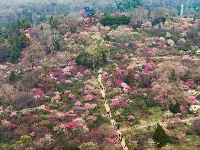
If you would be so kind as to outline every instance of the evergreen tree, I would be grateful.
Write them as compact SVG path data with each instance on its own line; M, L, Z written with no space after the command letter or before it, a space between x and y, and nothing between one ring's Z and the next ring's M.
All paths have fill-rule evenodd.
M44 29L42 25L40 27L41 32L42 31L44 30Z
M51 29L56 29L57 30L58 29L57 24L57 20L55 19L51 16L51 19L50 17L49 23L51 27Z
M15 63L20 56L20 50L21 49L17 48L15 45L11 47L10 54L11 62L14 63Z
M50 26L53 19L53 16L51 16L49 22Z
M60 49L60 45L58 39L55 39L53 42L53 44L55 48L56 51L59 51Z
M45 22L47 19L45 14L42 14L39 18L39 22Z
M22 48L28 47L30 45L30 41L24 33L22 33L19 38L20 44L20 48L19 46L20 50Z
M153 135L153 139L157 144L158 147L161 147L166 145L168 141L169 137L166 133L162 127L162 125L161 127L159 123Z
M14 82L16 81L16 76L14 71L12 70L9 77L9 82L13 83Z

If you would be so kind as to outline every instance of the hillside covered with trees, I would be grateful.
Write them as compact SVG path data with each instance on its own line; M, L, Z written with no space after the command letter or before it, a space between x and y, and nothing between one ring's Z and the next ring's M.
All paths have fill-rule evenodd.
M62 0L34 1L30 0L0 1L0 23L1 27L0 36L0 150L38 150L42 149L53 150L138 150L148 149L185 150L191 149L196 150L200 149L200 42L200 1L186 0L164 0L160 1L144 0L124 0L118 1L114 0L92 1L94 0L66 1Z

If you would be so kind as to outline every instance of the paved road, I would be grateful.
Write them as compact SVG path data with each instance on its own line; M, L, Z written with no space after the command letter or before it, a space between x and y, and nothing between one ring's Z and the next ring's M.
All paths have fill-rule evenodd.
M110 122L114 129L115 129L118 136L118 138L122 147L123 147L123 150L128 150L128 148L126 144L125 140L122 133L119 128L119 127L114 119L114 118L111 112L110 107L106 98L105 88L102 82L102 69L101 67L98 71L98 80L100 85L102 98L104 102L104 106L106 110L107 115L110 120Z

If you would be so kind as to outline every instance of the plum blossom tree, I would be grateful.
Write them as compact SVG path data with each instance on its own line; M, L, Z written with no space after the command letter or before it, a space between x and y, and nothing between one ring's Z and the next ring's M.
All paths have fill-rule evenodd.
M147 21L148 17L148 10L147 10L143 8L138 8L134 9L131 15L131 19L130 23L132 26L141 27L142 23L145 23Z
M113 100L112 98L112 101L110 105L114 107L118 107L120 104L121 97L120 96L116 96Z

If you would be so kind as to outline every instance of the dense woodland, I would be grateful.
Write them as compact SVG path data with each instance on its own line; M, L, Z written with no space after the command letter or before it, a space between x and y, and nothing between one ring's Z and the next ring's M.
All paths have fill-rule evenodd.
M113 0L96 1L92 0L67 1L59 0L40 1L24 0L6 1L0 2L0 23L1 27L0 34L0 150L38 150L42 149L59 150L121 150L127 148L131 150L159 149L174 150L196 150L200 148L200 41L200 1L186 0L162 0L158 1L148 0L123 0L119 1ZM126 145L121 144L122 139L126 141ZM110 112L106 109L105 104L109 106ZM181 3L184 7L181 11ZM113 125L112 119L116 121ZM183 11L183 16L179 17Z

